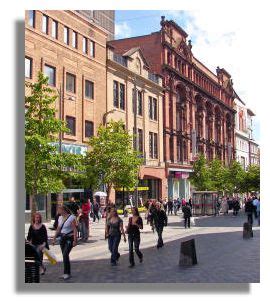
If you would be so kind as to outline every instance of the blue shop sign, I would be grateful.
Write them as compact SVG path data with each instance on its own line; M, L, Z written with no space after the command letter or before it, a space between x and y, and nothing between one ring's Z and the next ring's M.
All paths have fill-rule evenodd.
M62 143L62 152L67 153L82 155L86 155L87 150L87 146L78 145L76 144L72 144ZM57 147L57 149L59 149L59 144L57 143L53 143L51 144Z

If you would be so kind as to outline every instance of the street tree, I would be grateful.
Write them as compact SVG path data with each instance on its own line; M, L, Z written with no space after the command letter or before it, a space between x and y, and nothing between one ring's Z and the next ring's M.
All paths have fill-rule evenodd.
M60 154L57 145L59 134L70 130L66 127L65 122L60 120L55 117L56 110L54 106L57 98L56 92L48 86L48 79L40 71L37 83L26 83L26 87L30 89L30 95L25 97L25 105L26 109L25 116L25 184L26 192L32 197L32 205L31 210L32 214L36 212L37 195L52 192L59 192L64 188L63 179L67 176L74 176L81 167L81 157L75 154L63 153Z
M193 171L190 177L190 179L191 183L195 186L196 190L200 191L211 190L210 172L206 160L205 156L202 154L200 154L193 164Z
M226 180L227 170L220 159L215 159L210 162L209 163L209 172L210 186L211 190L218 191L223 193L226 189Z
M260 191L260 167L256 165L250 165L247 169L245 176L242 182L242 191L245 192L256 192Z
M139 167L142 163L142 159L139 157L138 152L133 149L132 144L132 136L124 128L124 123L121 121L110 121L106 127L101 125L98 129L97 136L94 136L89 139L89 144L90 148L85 160L86 176L86 180L88 183L89 187L97 188L104 184L106 187L107 198L109 197L112 187L123 187L134 188L138 182L138 175Z

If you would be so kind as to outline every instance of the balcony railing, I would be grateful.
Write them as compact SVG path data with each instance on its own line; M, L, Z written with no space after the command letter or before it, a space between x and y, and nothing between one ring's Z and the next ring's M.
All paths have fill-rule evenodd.
M127 67L127 59L120 55L114 54L113 55L113 60L118 63L126 67Z

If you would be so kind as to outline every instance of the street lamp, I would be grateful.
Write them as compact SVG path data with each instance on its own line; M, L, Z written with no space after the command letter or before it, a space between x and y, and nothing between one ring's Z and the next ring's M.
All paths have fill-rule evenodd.
M103 126L106 126L106 121L107 115L116 111L115 107L114 109L111 110L105 113L104 112L103 119Z

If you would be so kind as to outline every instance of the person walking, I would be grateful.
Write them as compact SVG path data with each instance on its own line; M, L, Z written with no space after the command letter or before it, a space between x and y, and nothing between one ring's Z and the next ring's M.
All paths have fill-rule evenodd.
M99 216L99 212L100 206L96 199L94 199L93 206L93 222L95 222L97 218L98 222L99 222L100 217Z
M228 215L229 206L228 203L227 199L224 197L223 196L221 203L221 210L223 214L224 215Z
M89 237L89 215L91 206L90 205L90 199L84 199L82 203L81 214L80 220L81 224L81 236L83 241L86 243Z
M240 209L240 204L238 199L234 197L233 196L233 201L232 199L233 205L232 204L233 208L233 216L237 217L235 216L237 216Z
M42 223L42 218L41 213L37 212L33 215L31 224L28 231L27 239L35 248L39 257L41 262L40 269L41 269L40 274L44 275L46 271L46 268L43 263L43 249L45 248L49 249L48 240L47 230L45 225L43 224Z
M253 203L252 201L254 208L254 210L255 218L258 219L258 225L260 225L260 202L258 198L257 197L256 195L253 199Z
M173 203L173 207L174 215L176 216L177 215L178 205L178 200L176 199L174 199Z
M163 205L165 213L167 213L168 202L166 197L163 201Z
M143 260L143 255L139 248L140 244L140 229L143 229L143 221L139 213L138 208L134 207L132 209L132 217L129 218L129 220L127 228L128 239L129 245L129 259L130 265L129 267L131 268L135 266L133 246L134 246L135 250L136 253L140 261L141 264Z
M253 223L253 218L254 208L253 203L251 198L248 198L245 204L245 214L246 212L248 222L252 225Z
M78 216L79 207L76 201L74 200L76 199L72 196L70 199L70 201L67 205L72 214L76 217Z
M155 228L157 232L158 235L157 248L158 249L164 246L162 235L164 226L167 226L167 216L165 212L166 211L161 210L161 206L159 202L157 202L156 205L156 210L153 217Z
M56 237L60 236L60 245L63 257L64 269L64 275L60 277L65 280L69 279L71 276L71 267L70 262L69 255L73 247L77 246L77 236L76 219L67 206L62 206L58 208L61 215L59 219L58 227L53 238L52 244L55 245Z
M122 234L124 238L124 242L126 242L126 236L123 227L123 220L118 216L117 211L115 208L111 208L110 215L106 225L106 230L105 237L108 238L108 243L109 249L111 253L111 264L112 266L116 266L120 256L118 249L121 238L121 234Z
M172 216L173 208L173 202L171 197L168 202L168 215L171 213Z
M182 210L184 219L184 225L186 229L187 227L190 228L190 218L192 215L191 209L188 203L186 203L186 204L182 206Z
M215 216L219 216L220 215L221 201L218 197L217 200L216 200L214 209L215 211Z

